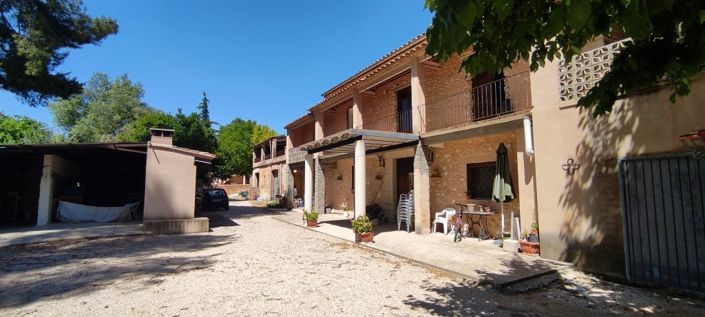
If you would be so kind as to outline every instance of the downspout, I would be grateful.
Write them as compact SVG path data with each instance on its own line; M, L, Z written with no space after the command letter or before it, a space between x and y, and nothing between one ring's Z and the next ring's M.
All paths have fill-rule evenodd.
M533 137L532 123L532 117L528 115L523 118L523 124L525 147L525 153L531 156L535 155L534 154Z

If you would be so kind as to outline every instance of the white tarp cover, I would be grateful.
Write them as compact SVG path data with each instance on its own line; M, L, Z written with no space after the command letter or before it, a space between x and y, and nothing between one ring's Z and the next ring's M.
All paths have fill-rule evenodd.
M61 223L62 222L74 223L79 222L104 222L123 221L129 219L130 215L131 204L117 207L102 207L79 204L63 201L59 201L58 210Z

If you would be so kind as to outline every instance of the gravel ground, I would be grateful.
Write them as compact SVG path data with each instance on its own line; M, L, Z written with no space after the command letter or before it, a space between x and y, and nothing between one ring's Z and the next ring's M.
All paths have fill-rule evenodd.
M277 221L258 208L232 206L230 212L210 213L212 225L218 225L211 233L174 236L144 236L55 242L0 248L0 316L141 316L304 315L323 316L340 315L363 316L395 315L404 316L449 315L529 316L662 315L703 315L703 303L692 299L674 298L667 294L607 283L579 273L569 272L565 279L541 290L520 294L503 294L492 288L417 266L397 258L369 251L314 232Z

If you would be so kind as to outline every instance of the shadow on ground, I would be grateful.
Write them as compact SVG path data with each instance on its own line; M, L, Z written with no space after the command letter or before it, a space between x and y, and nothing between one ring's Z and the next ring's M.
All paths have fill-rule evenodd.
M230 236L202 235L186 235L152 236L147 235L127 237L61 241L12 246L0 248L0 308L24 305L49 296L72 296L93 292L125 280L137 279L144 280L144 288L161 282L161 276L183 273L208 268L214 264L213 255L203 256L193 255L192 252L201 252L224 245L233 241L236 237Z

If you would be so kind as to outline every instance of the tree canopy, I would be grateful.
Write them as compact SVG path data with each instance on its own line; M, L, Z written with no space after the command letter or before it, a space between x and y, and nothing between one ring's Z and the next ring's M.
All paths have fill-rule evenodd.
M56 124L67 132L67 141L77 143L100 142L116 141L122 129L145 113L152 110L141 100L144 93L141 84L132 82L125 74L111 81L107 74L97 73L91 77L82 93L53 103L49 105L54 117Z
M117 139L121 142L142 142L150 140L150 128L159 128L172 129L176 130L178 123L174 116L157 110L151 109L140 116L134 121L125 126L121 131Z
M427 29L428 46L426 52L443 60L472 48L473 53L461 64L468 73L475 75L484 72L500 72L518 59L530 61L531 69L535 71L547 61L563 57L568 60L580 53L581 48L597 36L614 37L629 37L633 40L616 56L610 71L579 102L579 107L592 108L593 114L598 115L610 112L617 96L633 93L661 82L667 82L673 90L672 101L678 96L687 95L690 91L691 78L705 67L705 2L697 0L568 0L562 1L540 0L426 0L426 7L434 14L432 25Z
M85 8L80 0L54 0L50 1L34 0L5 0L0 3L0 63L0 87L17 95L33 106L41 104L54 97L68 98L70 96L81 92L82 86L77 80L64 73L54 73L55 68L61 64L68 55L68 49L75 49L87 44L96 44L106 37L119 31L115 20L104 17L92 18L85 13Z
M14 116L14 117L3 115L5 114L0 113L0 144L26 144L49 143L52 135L47 126L40 122L27 117Z
M218 134L217 161L216 173L219 178L226 179L234 175L249 175L252 171L252 147L257 144L262 142L267 139L277 135L276 131L267 126L261 125L252 120L244 120L240 118L236 118L227 125L222 126Z

